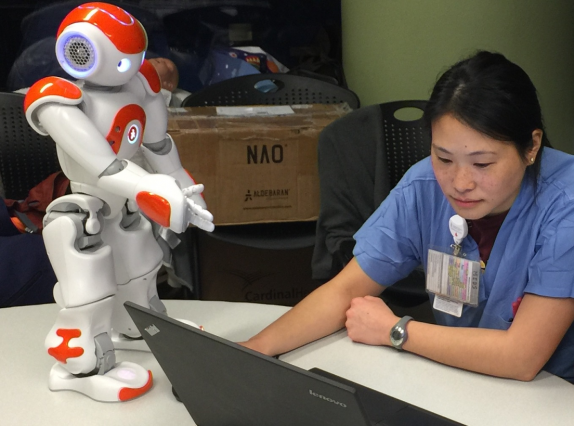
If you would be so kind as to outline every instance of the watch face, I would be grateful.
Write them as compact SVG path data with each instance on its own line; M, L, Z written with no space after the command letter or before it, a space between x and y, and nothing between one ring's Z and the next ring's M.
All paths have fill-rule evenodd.
M391 340L393 344L400 344L403 338L403 330L400 328L396 328L392 330L391 335Z

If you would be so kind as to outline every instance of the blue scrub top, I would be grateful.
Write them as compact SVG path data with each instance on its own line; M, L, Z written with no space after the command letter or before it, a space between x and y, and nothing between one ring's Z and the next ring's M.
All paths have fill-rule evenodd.
M506 330L510 327L513 316L512 304L526 292L549 297L574 297L574 156L549 148L543 148L540 177L536 188L532 177L524 177L520 191L498 233L484 273L481 278L478 307L464 306L461 318L434 310L437 323L442 325L486 328ZM426 271L429 247L449 247L453 242L448 226L450 217L456 214L443 194L435 178L429 157L412 167L380 206L355 235L356 243L354 254L363 271L372 279L382 285L388 286L405 277L421 263ZM574 325L572 325L544 369L574 383ZM479 259L478 246L469 235L462 243L462 249L471 259Z

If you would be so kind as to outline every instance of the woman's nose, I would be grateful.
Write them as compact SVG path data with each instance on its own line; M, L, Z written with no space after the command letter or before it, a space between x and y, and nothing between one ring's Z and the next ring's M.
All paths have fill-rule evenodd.
M456 167L454 171L453 182L454 189L460 193L467 192L475 188L476 185L471 171L467 167L461 166L460 167Z

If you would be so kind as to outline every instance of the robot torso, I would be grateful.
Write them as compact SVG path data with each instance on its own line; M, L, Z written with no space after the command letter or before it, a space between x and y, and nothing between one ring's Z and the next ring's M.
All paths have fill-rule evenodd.
M83 103L79 106L109 144L118 159L130 159L135 155L142 143L146 126L145 99L145 93L138 93L126 86L110 88L91 87L85 84L81 86L84 97Z

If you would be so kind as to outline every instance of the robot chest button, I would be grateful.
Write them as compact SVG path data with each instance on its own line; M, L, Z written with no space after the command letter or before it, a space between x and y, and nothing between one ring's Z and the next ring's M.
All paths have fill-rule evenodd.
M106 138L112 149L116 154L120 151L122 143L125 139L131 146L135 144L140 145L143 139L143 130L145 127L146 116L144 110L138 105L132 104L126 106L119 110L114 119L111 127Z

